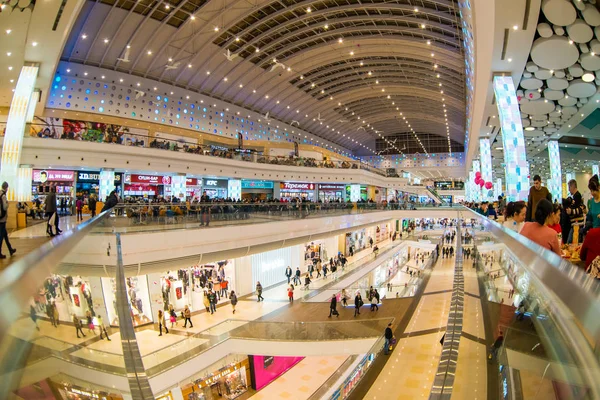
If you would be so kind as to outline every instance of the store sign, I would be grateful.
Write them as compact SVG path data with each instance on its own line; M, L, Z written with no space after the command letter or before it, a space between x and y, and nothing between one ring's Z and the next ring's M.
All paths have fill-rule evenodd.
M33 170L33 182L44 183L48 181L53 182L72 182L74 179L74 171L49 170Z
M318 188L320 191L344 191L345 189L345 185L341 184L320 184L319 183Z
M311 183L286 182L281 182L280 185L280 189L287 190L314 190L315 188L315 184Z
M78 174L77 178L78 182L98 182L100 179L100 172L92 171L94 172L89 172L79 171ZM122 174L118 173L115 173L115 182L120 182Z
M186 178L186 186L198 186L198 179L196 178L188 178L190 177Z
M171 176L145 175L141 175L133 174L126 176L126 183L137 183L152 184L156 184L171 185Z
M246 180L242 180L242 189L273 189L274 185L272 181L264 181Z
M203 181L203 185L206 189L215 188L223 188L227 189L228 187L228 181L226 180L204 178Z

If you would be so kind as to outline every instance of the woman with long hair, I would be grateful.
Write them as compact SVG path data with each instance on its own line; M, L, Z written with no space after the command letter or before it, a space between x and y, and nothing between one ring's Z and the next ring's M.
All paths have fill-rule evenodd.
M561 252L556 231L548 226L555 223L554 209L552 203L546 199L541 199L537 205L534 217L534 222L526 222L523 227L520 233L527 238L545 248L554 252L560 256Z

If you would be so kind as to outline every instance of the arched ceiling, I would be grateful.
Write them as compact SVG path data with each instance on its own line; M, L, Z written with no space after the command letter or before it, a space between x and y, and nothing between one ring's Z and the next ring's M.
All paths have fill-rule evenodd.
M63 52L62 60L116 70L123 73L152 79L199 92L257 111L288 123L296 121L307 131L359 153L389 147L387 153L401 153L400 149L388 145L402 136L405 148L420 148L420 152L463 151L465 126L465 68L458 0L399 0L392 3L383 0L259 1L223 0L99 0L87 2Z

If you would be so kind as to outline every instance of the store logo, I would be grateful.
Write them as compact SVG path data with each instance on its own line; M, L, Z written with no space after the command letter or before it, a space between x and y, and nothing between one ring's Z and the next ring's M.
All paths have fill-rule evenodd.
M314 190L315 186L313 183L299 183L287 182L283 182L279 185L281 189L296 190Z
M208 186L214 186L214 187L218 186L218 181L216 180L205 180L205 185Z

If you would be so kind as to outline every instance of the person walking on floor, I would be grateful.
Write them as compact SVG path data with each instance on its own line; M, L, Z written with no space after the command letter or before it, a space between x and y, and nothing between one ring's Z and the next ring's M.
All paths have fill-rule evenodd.
M80 338L79 334L82 333L80 334L84 337L86 337L82 330L82 322L73 312L72 316L72 320L74 325L76 329L77 338Z
M294 287L292 283L287 289L288 299L290 303L293 303L294 299Z
M301 272L298 266L295 272L294 279L294 284L299 285L301 282L300 275L301 277Z
M159 310L158 312L159 332L159 336L162 336L162 330L164 326L167 335L169 332L166 322L166 318L165 314L163 310Z
M188 305L186 305L183 312L183 315L185 319L184 328L187 328L187 324L189 320L190 326L190 328L193 328L193 324L191 320L191 310L190 310Z
M285 275L287 278L287 283L290 284L292 274L292 270L290 266L287 266L286 270Z
M388 355L392 347L393 333L392 328L391 330L392 324L393 323L389 323L385 330L384 337L385 337L384 352L385 355Z
M93 317L89 309L87 312L86 310L86 318L88 326L88 333L89 335L90 331L94 333L95 336L96 334L95 329L95 325L93 319Z
M45 201L45 209L46 215L48 219L47 224L47 233L52 237L63 232L59 228L59 217L57 212L56 195L56 187L50 187L50 193L46 196ZM54 227L54 231L53 233L52 227Z
M264 299L262 295L263 289L263 288L259 281L258 280L256 286L257 302L264 301Z
M348 297L346 291L346 289L342 289L341 294L341 301L343 306L346 307L347 305L347 301Z
M237 296L233 290L230 293L229 299L232 306L233 314L235 314L237 302L238 302Z
M100 339L103 340L103 336L105 336L108 342L112 340L110 339L101 315L97 315L96 318L100 333Z
M360 315L360 308L363 304L363 301L360 292L357 292L354 302L355 306L355 311L354 316Z
M54 318L54 314L53 307L52 303L47 303L46 306L46 314L50 320L51 323L53 327L57 327L56 322Z
M37 326L37 321L38 317L36 313L35 309L31 304L30 307L30 317L34 324L37 330L40 331L40 329L38 325Z
M83 221L82 213L83 205L83 201L80 196L76 201L76 210L77 220L78 222Z
M176 313L172 304L169 304L169 316L171 324L171 328L173 328L174 325L177 326L177 317Z
M88 207L90 211L91 215L91 218L94 218L96 215L96 207L97 203L96 199L95 194L91 194L88 201Z
M337 299L336 294L333 294L330 303L330 312L328 318L331 318L332 315L334 315L338 317L339 319L339 313L337 310Z
M211 290L208 295L210 306L210 310L211 314L217 313L216 312L217 298L217 296L214 290Z
M372 294L370 302L371 304L370 311L378 311L378 300L377 296L373 295Z
M310 276L307 274L305 277L305 282L304 289L307 290L309 289L309 286L311 282Z
M2 254L2 244L5 242L10 255L11 256L17 251L11 245L8 237L8 233L6 227L8 217L8 213L9 203L7 199L7 193L9 186L7 182L2 182L2 190L0 190L0 259L6 258L6 255Z
M203 302L204 307L205 305L206 312L209 312L210 310L210 303L207 291L204 291Z
M327 276L328 269L326 264L322 266L323 276L324 280L325 278L326 280Z
M60 322L59 319L59 314L58 309L55 302L53 302L52 311L55 322L57 328Z

